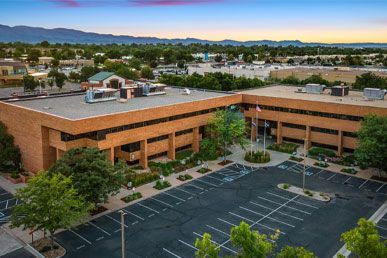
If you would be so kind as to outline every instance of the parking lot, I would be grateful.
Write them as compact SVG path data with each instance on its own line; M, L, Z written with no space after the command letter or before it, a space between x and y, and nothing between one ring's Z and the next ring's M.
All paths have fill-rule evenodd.
M378 231L379 231L380 236L383 241L387 240L387 212L382 219L378 222L376 226Z
M6 191L0 187L0 226L8 222L11 212L11 208L16 205L18 204L19 200L15 198L12 194Z
M305 168L306 176L315 177L322 180L326 180L334 183L339 184L345 185L350 187L359 188L359 189L387 195L387 185L386 183L370 180L359 178L354 176L337 173L332 172L326 169L323 169L307 165ZM303 171L303 164L290 161L286 161L276 166L279 168L292 172L301 174Z
M358 218L371 216L385 199L385 195L374 192L363 192L356 188L336 184L326 180L321 180L316 177L309 177L307 182L313 189L322 190L337 196L328 204L290 193L277 188L277 184L285 182L297 185L301 182L299 175L274 167L258 169L235 164L209 174L157 195L126 207L125 223L126 253L127 257L193 257L196 250L194 243L196 238L201 238L205 232L210 233L215 244L221 247L221 255L231 255L237 253L229 238L230 228L244 221L249 224L251 228L270 235L279 229L281 234L277 241L278 248L287 244L304 246L315 252L319 257L330 257L343 245L339 241L341 233L355 226ZM57 234L55 239L67 249L66 257L121 257L120 212L112 212L75 228Z

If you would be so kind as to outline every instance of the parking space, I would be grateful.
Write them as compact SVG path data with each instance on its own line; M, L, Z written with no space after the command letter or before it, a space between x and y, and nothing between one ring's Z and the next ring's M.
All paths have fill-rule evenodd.
M363 190L368 191L379 193L387 195L387 187L386 183L363 179L354 176L337 173L328 170L315 167L307 166L305 171L307 176L311 176L315 177L319 179L329 181L338 184L345 185L351 187L358 188ZM303 164L289 161L286 161L276 166L279 167L278 168L297 173L302 173L303 169Z
M1 188L0 189L0 226L8 222L10 217L12 207L13 207L19 203L19 200L15 198L12 194Z
M196 250L195 240L202 237L206 232L211 234L213 243L220 247L220 255L236 255L236 250L232 245L229 234L232 227L244 221L253 229L270 236L279 230L279 237L276 241L279 248L286 244L298 244L307 246L321 257L327 257L337 251L340 245L339 240L340 234L354 224L358 217L367 215L381 205L380 193L375 193L371 203L356 187L346 187L351 196L358 195L357 198L341 198L329 203L321 202L278 189L276 185L284 181L295 184L300 180L298 173L288 173L282 169L271 167L260 169L235 164L195 179L124 208L125 214L125 232L127 257L193 257ZM57 234L56 238L67 250L66 257L120 257L120 235L121 228L120 213L116 211L74 228ZM342 182L348 179L337 177L322 179L317 176L311 176L308 182L316 187L339 189L339 184L334 182ZM377 185L365 183L360 188L374 189ZM346 216L337 216L347 206L352 208L345 211ZM367 209L361 208L363 203L367 204ZM354 202L350 206L343 202ZM315 234L317 227L321 234ZM313 237L305 238L305 234ZM290 167L295 165L289 163Z

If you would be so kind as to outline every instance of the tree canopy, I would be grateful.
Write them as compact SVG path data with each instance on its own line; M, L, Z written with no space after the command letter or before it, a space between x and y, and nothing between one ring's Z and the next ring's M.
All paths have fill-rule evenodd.
M358 145L355 151L355 156L360 165L364 167L374 167L382 171L387 171L387 116L378 116L374 114L366 115L361 123L361 129L357 132L358 140Z
M387 78L384 78L375 74L371 72L368 72L356 77L356 81L351 86L355 89L359 89L361 90L365 88L374 88L387 89Z
M114 194L118 192L121 186L124 182L124 178L123 171L116 166L113 166L111 162L107 159L106 154L100 151L96 148L74 148L65 153L60 159L55 162L53 166L49 170L50 175L60 173L66 176L71 176L73 185L74 187L85 200L96 205L106 202L110 194Z
M5 171L5 172L17 169L19 169L19 165L21 162L21 156L19 147L14 145L14 137L7 132L7 128L4 123L3 124L0 120L0 171Z
M20 200L20 204L13 207L11 217L11 226L16 227L23 226L24 229L40 230L49 231L51 239L51 248L53 248L54 234L58 229L70 227L84 218L88 215L88 211L92 208L92 205L86 203L83 197L78 195L77 191L72 186L71 178L58 174L50 175L46 172L42 171L28 181L27 186L17 190L15 197Z
M195 242L195 246L197 249L195 256L198 258L214 258L218 257L218 254L220 250L220 248L215 245L215 244L211 242L211 235L207 233L204 233L202 239L197 238Z

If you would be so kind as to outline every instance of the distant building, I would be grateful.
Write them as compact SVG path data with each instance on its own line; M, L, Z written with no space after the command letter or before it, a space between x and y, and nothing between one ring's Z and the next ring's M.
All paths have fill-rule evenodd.
M61 60L59 61L59 65L63 67L66 66L94 66L94 60L92 59L72 59L70 60Z
M38 63L41 65L46 65L47 63L47 65L51 64L52 60L54 60L54 59L53 57L49 57L43 56L45 57L39 57L39 59Z
M125 86L128 82L128 85L130 82L124 78L120 76L116 75L112 72L100 72L87 79L87 82L82 82L81 84L81 88L85 90L89 89L90 88L111 88L118 89Z
M0 84L19 84L23 81L23 76L27 74L27 70L25 65L22 62L13 60L14 59L0 59L0 72L1 70L0 77Z

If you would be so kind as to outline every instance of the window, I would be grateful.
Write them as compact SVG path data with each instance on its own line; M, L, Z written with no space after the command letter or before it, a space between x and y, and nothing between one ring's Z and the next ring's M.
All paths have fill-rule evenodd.
M287 123L282 123L283 128L284 127L287 127L292 128L305 130L306 128L306 126L302 125Z
M175 136L178 136L191 133L193 132L193 131L192 127L191 129L189 129L181 131L175 133Z
M8 70L2 70L2 74L3 76L7 76L8 74Z
M147 143L151 143L161 141L167 139L168 139L168 135L164 135L156 137L148 139L147 138Z
M317 127L313 127L312 126L311 131L325 133L327 134L338 135L338 131L337 130L322 128Z

